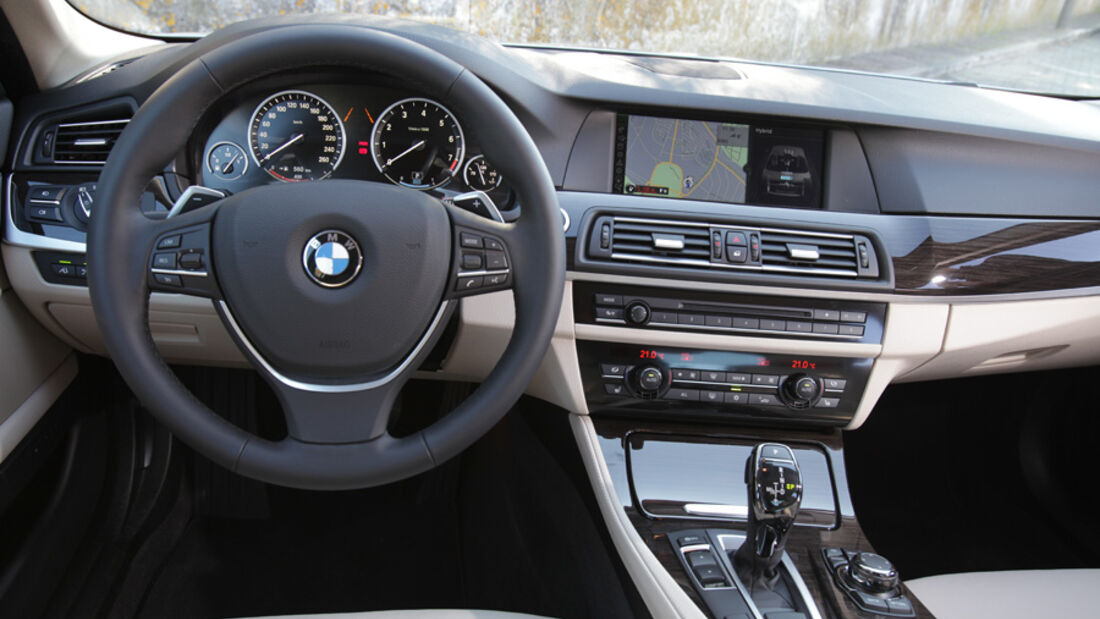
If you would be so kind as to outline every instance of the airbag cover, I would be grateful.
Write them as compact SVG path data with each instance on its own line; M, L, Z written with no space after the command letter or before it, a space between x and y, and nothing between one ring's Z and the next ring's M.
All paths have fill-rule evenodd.
M262 186L222 200L213 225L213 264L230 311L251 343L273 368L292 378L326 383L357 381L372 378L399 364L415 346L439 309L448 275L450 251L450 221L442 204L419 191L382 184L358 181L331 180L316 182ZM327 288L310 279L302 262L307 243L318 233L328 230L342 231L358 242L363 259L361 272L342 288Z

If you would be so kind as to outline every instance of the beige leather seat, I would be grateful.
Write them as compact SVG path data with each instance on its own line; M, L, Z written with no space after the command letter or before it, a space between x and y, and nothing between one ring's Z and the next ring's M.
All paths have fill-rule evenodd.
M447 609L426 609L424 610L400 610L323 614L284 615L272 617L266 619L548 619L527 614L485 610Z
M927 577L905 582L907 586L938 619L990 617L1001 619L1056 617L1062 619L1100 616L1100 569L1059 569L964 573Z

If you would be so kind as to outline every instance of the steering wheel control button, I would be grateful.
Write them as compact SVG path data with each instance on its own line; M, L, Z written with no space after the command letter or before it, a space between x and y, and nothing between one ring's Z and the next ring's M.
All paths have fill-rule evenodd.
M153 268L156 269L174 269L177 265L175 253L154 253Z
M176 234L161 238L157 245L157 249L172 249L180 247L181 241L181 235Z
M484 287L492 287L503 286L507 284L509 276L508 273L499 273L495 274L491 274L484 276Z
M485 237L483 241L485 249L495 251L504 251L504 246L502 242L496 239L489 237Z
M478 253L464 253L462 257L462 269L475 270L482 269L484 266L484 260L482 255Z
M465 233L460 233L460 243L463 248L483 248L483 241L482 237L473 234Z
M180 253L178 259L178 264L181 269L196 271L202 269L204 266L203 252L199 249L189 249Z
M174 274L154 273L154 278L157 283L162 286L175 287L182 287L183 285L180 276Z
M470 291L479 289L483 286L484 278L479 276L477 277L465 277L459 278L456 287L456 291Z
M489 270L499 270L508 268L508 263L504 253L499 251L490 251L486 253L486 268Z
M331 229L317 233L307 242L302 255L302 263L307 275L318 285L329 288L339 288L350 284L357 276L362 268L363 254L357 241L344 231Z

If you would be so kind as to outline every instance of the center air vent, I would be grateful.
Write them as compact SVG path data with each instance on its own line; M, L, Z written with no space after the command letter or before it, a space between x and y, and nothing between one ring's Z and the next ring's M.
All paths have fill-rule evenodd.
M847 278L878 278L879 270L874 246L866 236L851 234L723 223L697 222L607 215L596 218L586 245L590 259L629 263L661 264L683 268L698 268L725 271L752 271L818 277Z
M73 165L101 165L105 163L112 147L130 120L107 120L101 121L57 124L53 147L53 162L58 164Z

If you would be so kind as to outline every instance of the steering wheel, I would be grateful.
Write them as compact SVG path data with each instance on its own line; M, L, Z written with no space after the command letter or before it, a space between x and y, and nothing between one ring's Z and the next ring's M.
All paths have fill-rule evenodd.
M413 41L373 29L346 24L288 26L250 35L211 50L183 67L150 96L118 139L102 172L88 234L88 279L93 307L107 349L123 377L146 407L180 439L221 466L258 480L305 489L353 489L385 484L425 471L454 456L487 432L517 401L536 372L548 348L559 313L564 281L564 242L554 186L537 147L510 109L479 78L443 55ZM279 72L325 67L393 75L425 95L445 101L478 139L488 157L511 180L523 206L522 218L511 225L486 219L412 189L365 181L333 180L258 186L173 217L153 219L137 208L143 189L181 150L208 107L235 88ZM243 353L278 395L289 434L280 441L267 440L233 425L206 407L178 380L156 350L147 322L150 290L209 297ZM397 438L386 431L397 393L431 350L462 296L512 288L515 304L515 325L505 352L484 381L462 404L427 429ZM465 254L482 257L484 266L462 261Z

